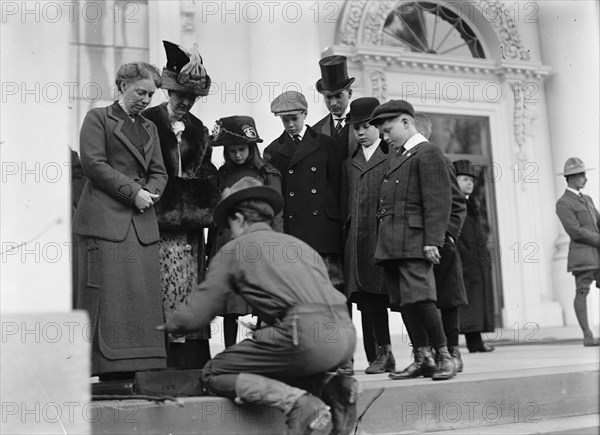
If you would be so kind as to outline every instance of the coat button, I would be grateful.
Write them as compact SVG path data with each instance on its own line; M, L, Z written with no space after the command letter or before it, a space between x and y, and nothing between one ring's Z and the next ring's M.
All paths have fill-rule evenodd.
M187 251L191 251L192 250L192 246L190 244L186 244L185 246L185 250Z
M293 169L289 169L288 173L289 171L289 174L293 174L294 172L294 170Z
M318 169L317 168L313 166L312 168L311 166L311 171L314 172Z
M383 196L380 200L381 204L382 203L384 202L384 198Z
M383 182L387 182L386 183L388 182L388 178L387 177L383 179Z
M289 214L288 217L289 219L293 219L294 217L294 215L293 214Z
M386 210L385 209L381 209L380 213L382 213L382 214L386 212Z
M291 191L293 192L289 192L289 196L293 197L295 194L295 192Z
M315 216L317 216L319 214L318 210L313 210L312 214Z
M396 180L395 183L398 184L399 182L399 180Z
M318 193L317 192L317 190L315 189L311 189L311 193L314 194Z

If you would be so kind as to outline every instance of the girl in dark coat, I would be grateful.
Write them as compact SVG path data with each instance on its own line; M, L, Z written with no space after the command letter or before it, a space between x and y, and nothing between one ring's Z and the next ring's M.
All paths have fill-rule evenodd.
M460 188L467 198L467 216L457 244L463 267L463 277L469 305L461 307L460 316L460 330L465 336L469 352L487 352L494 351L493 347L484 343L481 336L481 332L494 332L494 299L491 275L491 262L487 247L487 237L480 214L479 206L471 196L474 186L475 169L469 160L461 160L454 163Z
M250 177L257 179L264 185L274 187L280 194L282 190L281 176L278 170L272 166L263 162L256 143L262 142L256 131L254 119L247 116L232 116L219 119L213 129L212 146L224 146L224 163L218 172L218 187L221 192L243 178ZM232 295L228 300L225 312L219 314L223 316L224 343L227 348L236 343L238 329L237 320L240 315L252 314L251 308L240 296ZM215 253L232 238L229 228L218 227L214 239L214 246L211 252ZM275 231L283 232L283 219L280 212L273 219L272 226Z

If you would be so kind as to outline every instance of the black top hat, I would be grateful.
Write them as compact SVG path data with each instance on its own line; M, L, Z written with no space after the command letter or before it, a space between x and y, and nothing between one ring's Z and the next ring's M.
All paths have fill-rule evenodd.
M456 175L465 175L473 177L477 176L475 168L473 164L468 160L459 160L454 162L453 161L454 168L455 166Z
M230 116L217 120L211 134L211 145L216 146L237 145L251 143L259 143L264 141L257 134L254 118L247 116Z
M216 206L213 213L213 220L219 225L224 227L228 226L227 216L230 209L239 202L249 199L261 200L267 202L273 209L275 215L281 211L283 207L283 198L279 192L274 188L270 186L265 186L257 179L250 177L244 177L235 183L229 188L224 189L221 196L221 200Z
M211 80L207 74L196 44L189 50L168 41L163 41L164 46L167 58L167 64L162 73L163 88L168 90L187 93L192 93L198 96L206 96L210 90Z
M359 98L351 102L350 106L349 121L350 124L357 124L369 121L375 108L380 104L378 99L373 97L366 97L362 98Z
M316 88L318 92L324 95L331 95L336 94L348 88L354 82L355 78L348 78L347 63L346 56L334 55L323 58L319 62L322 78L317 81Z

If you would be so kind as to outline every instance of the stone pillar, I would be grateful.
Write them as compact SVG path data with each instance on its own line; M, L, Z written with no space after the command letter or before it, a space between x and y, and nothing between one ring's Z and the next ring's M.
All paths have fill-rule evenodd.
M555 174L561 172L566 159L573 156L581 157L589 166L599 168L600 154L598 117L600 113L599 92L599 42L598 3L591 1L571 2L561 1L538 2L540 11L538 24L544 63L552 66L553 72L546 82L547 107L550 130L550 143L553 160L553 167ZM577 325L572 304L574 293L574 278L566 272L566 260L569 239L562 228L557 217L553 216L548 217L556 220L557 238L555 243L556 249L553 260L552 275L554 298L560 302L565 314L565 323L569 325ZM600 186L598 169L587 173L589 181L584 192L590 195L598 207ZM599 324L598 291L593 290L590 295L589 302L590 323ZM557 200L563 193L566 185L564 177L556 176L554 189Z

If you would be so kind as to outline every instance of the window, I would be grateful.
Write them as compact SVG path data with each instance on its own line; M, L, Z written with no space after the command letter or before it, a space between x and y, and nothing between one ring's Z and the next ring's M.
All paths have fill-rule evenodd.
M485 54L482 46L474 31L460 15L448 8L434 2L408 2L402 4L388 16L384 25L384 45L403 46L413 52L442 55L478 58L485 58Z

